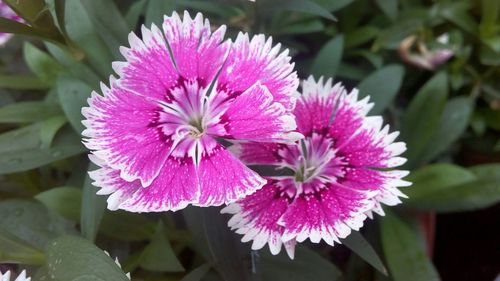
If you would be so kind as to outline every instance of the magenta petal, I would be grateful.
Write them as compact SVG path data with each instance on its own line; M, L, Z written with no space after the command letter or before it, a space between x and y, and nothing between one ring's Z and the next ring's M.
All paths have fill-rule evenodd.
M120 177L119 172L105 165L101 169L89 173L94 182L95 186L102 187L97 194L105 195L110 194L108 201L108 209L112 210L121 209L133 212L156 212L182 209L192 202L196 200L199 195L199 189L195 175L195 168L190 158L183 159L179 159L171 157L166 162L157 178L146 188L142 187L139 181L129 182L125 181Z
M294 239L301 242L310 237L311 242L317 243L322 239L329 244L333 245L333 241L338 241L338 238L345 238L350 232L352 227L357 230L362 226L363 222L366 218L365 212L373 206L371 199L374 193L357 191L335 184L316 194L297 197L280 220L280 224L285 227L285 231L283 235L283 240L288 241Z
M196 175L195 165L189 157L182 159L169 157L165 163L158 177L153 181L151 185L146 188L140 188L130 195L130 198L121 204L120 208L126 210L134 212L147 212L173 211L185 208L188 204L196 201L199 196L199 188Z
M269 143L265 143L249 142L247 143L237 143L229 149L241 160L248 165L280 165L283 159L279 154L280 150L284 149L284 144Z
M218 143L215 148L208 153L202 154L198 169L198 174L201 193L199 200L195 205L204 206L212 206L230 203L242 198L254 192L262 187L267 181L244 165L222 146Z
M180 74L187 80L199 80L201 86L205 87L210 84L221 67L227 56L230 47L229 42L222 43L226 27L222 26L212 34L209 20L204 18L199 12L193 20L185 10L182 21L175 11L171 17L165 17L163 27L167 41Z
M229 213L234 215L228 223L228 226L236 230L237 233L244 235L241 241L245 242L253 240L252 249L257 250L268 244L272 254L279 254L282 245L281 236L285 227L278 225L278 221L287 209L289 200L281 194L282 189L277 181L269 180L269 182L261 189L239 201L223 209L221 213Z
M142 40L137 37L133 32L129 34L129 40L130 48L123 47L119 48L126 61L113 63L113 68L120 77L120 85L137 94L160 101L166 99L167 90L171 88L178 80L179 76L168 51L167 45L160 29L153 24L150 30L142 26Z
M290 61L287 50L280 53L280 44L273 47L271 38L266 40L264 35L256 35L250 40L247 34L240 33L233 45L218 79L219 85L232 92L242 93L259 81L268 88L275 101L283 104L286 110L292 110L295 105L295 100L294 93L298 86L297 74L293 70L294 66Z
M143 186L148 186L158 174L171 149L172 142L161 132L160 128L153 125L157 114L158 107L146 99L115 86L110 90L103 86L104 97L94 92L88 101L90 106L82 109L82 114L88 119L82 122L88 128L82 133L86 138L83 143L98 157L106 162L111 168L121 170L121 177L128 181L140 179Z
M292 131L296 129L295 117L285 110L284 106L280 103L274 102L273 97L266 87L258 82L237 97L232 103L221 118L221 122L226 130L225 137L234 139L243 140L265 142L292 142L302 137L301 134Z

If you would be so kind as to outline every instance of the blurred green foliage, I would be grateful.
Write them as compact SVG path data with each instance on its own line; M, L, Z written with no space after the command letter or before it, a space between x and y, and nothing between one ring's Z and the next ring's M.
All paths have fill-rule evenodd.
M35 280L128 280L123 273L110 258L97 249L94 243L120 259L126 272L132 271L133 280L293 280L298 281L361 280L427 281L441 280L426 251L426 229L421 227L415 214L468 211L491 206L500 202L500 157L500 2L496 0L435 0L259 0L255 2L222 0L204 1L181 0L5 0L27 23L25 25L0 18L0 31L19 34L0 50L0 262L28 267ZM112 73L111 61L121 59L118 46L127 44L127 32L138 30L140 24L160 23L164 14L185 9L204 12L213 25L228 24L230 37L240 30L252 33L266 33L288 48L295 61L299 75L305 78L309 75L334 77L350 87L359 87L361 96L370 95L375 107L370 114L382 114L408 145L406 168L413 171L408 178L414 185L402 191L410 196L402 206L368 224L362 235L357 232L343 242L354 254L347 255L347 262L336 265L332 262L338 247L299 245L294 262L282 255L272 257L266 249L255 253L226 227L227 217L219 214L217 208L190 208L178 213L138 214L105 211L105 198L97 195L86 173L90 166L79 136L82 130L80 110L93 90ZM442 34L449 35L449 42L443 45L454 52L454 56L434 70L423 70L405 62L401 55L401 42L413 35L420 51L440 47L436 40Z

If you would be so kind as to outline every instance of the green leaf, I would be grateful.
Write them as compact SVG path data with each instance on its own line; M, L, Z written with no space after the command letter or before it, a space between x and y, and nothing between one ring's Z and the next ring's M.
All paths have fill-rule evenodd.
M155 234L156 224L145 216L139 214L122 211L108 211L104 213L100 229L101 233L118 240L129 241L140 241L150 239Z
M262 280L285 281L331 281L340 280L341 272L336 266L315 252L302 245L297 245L295 251L295 257L292 261L283 251L280 255L274 256L271 255L268 250L262 251L262 256L256 267L256 273Z
M41 123L35 123L35 124L0 134L0 174L5 174L29 170L35 168L72 156L82 153L86 150L81 143L80 137L75 134L70 130L62 130L55 138L52 147L48 148L44 148L41 142Z
M0 88L8 89L23 90L39 90L46 89L50 87L50 85L44 82L38 78L33 76L19 75L0 75Z
M482 0L481 2L482 14L481 12L480 32L480 36L483 38L487 38L496 34L500 28L500 24L498 20L500 16L500 2L495 0Z
M81 190L74 187L64 186L62 187L56 187L40 193L35 196L35 200L36 199L44 204L48 208L55 211L64 217L73 221L78 221L80 217L80 213L82 194Z
M4 230L0 227L0 263L25 264L34 265L38 265L43 264L45 259L44 255L42 251L32 246L8 232Z
M400 65L389 65L377 70L361 81L358 87L360 93L360 97L364 97L370 94L370 99L374 104L374 106L370 112L372 114L377 115L382 113L393 100L396 96L400 89L405 72L403 67Z
M408 149L405 155L408 160L406 166L411 168L416 164L418 159L421 155L439 126L441 115L443 111L448 93L448 80L445 72L439 72L425 84L419 90L404 113L403 118L401 132L401 138L406 142Z
M250 258L250 252L249 245L240 242L241 237L228 229L227 224L227 216L220 215L220 208L213 207L205 208L188 207L183 210L184 217L195 242L198 247L198 251L209 261L225 280L246 280L250 273L250 265L246 263Z
M2 17L0 17L0 32L5 33L11 33L21 35L30 36L42 39L52 40L57 43L57 39L48 37L49 36L43 33L43 32L39 30L24 24L20 23L16 21L7 19Z
M388 210L386 216L381 221L381 238L386 260L390 270L391 275L394 281L440 281L439 275L421 247L421 244L411 227L407 225Z
M164 15L171 15L176 8L177 4L177 0L172 0L168 1L162 0L149 0L146 8L145 19L145 25L149 27L153 23L160 27L162 22L163 24L163 19Z
M99 36L95 26L92 22L81 1L79 0L67 0L65 9L66 19L66 27L68 36L80 47L82 48L93 68L103 77L108 77L112 72L111 63L113 58L106 46Z
M100 36L107 45L109 49L113 54L115 59L121 59L121 55L119 51L119 47L125 45L127 42L127 36L130 31L127 23L113 1L91 0L84 1L81 1Z
M398 14L398 0L376 0L375 2L384 13L385 14L392 20L394 20L397 18Z
M50 43L46 43L46 46L51 55L62 65L64 66L69 73L85 82L94 87L99 87L100 78L94 71L81 61L82 58L76 58L71 55L67 50L63 49L59 46Z
M181 281L201 281L204 276L208 273L211 268L211 265L207 263L204 264L196 268L181 279Z
M500 201L500 164L494 164L480 165L467 169L448 164L435 164L426 167L415 172L408 177L408 180L413 182L413 186L405 193L410 197L406 205L420 209L428 209L440 212L452 212L473 210L492 206Z
M140 260L140 266L145 269L152 271L167 272L176 272L185 271L182 265L177 258L171 246L169 241L166 236L164 224L160 222L150 244L145 248L141 255Z
M82 281L129 281L128 278L114 261L100 249L85 239L71 236L63 236L51 242L47 250L47 261L49 273L57 280L66 280L71 281L75 280Z
M53 58L46 53L40 50L31 44L27 42L23 45L24 60L32 72L36 75L43 81L50 85L52 85L57 77L63 70L62 66Z
M43 120L57 115L61 113L60 108L56 104L52 104L47 102L39 101L27 101L25 102L19 102L10 104L6 106L0 108L0 123L28 123Z
M322 21L318 19L307 19L309 20L301 21L297 22L285 23L285 25L281 25L273 28L271 33L280 34L298 34L318 32L324 30L324 25Z
M271 3L266 6L266 9L273 10L277 10L284 11L282 10L300 12L314 15L319 16L336 22L336 18L326 9L313 1L307 0L277 0L275 1L270 1L267 3Z
M82 192L80 224L82 236L86 238L91 241L94 241L100 226L106 206L106 197L96 194L97 190L97 187L93 186L90 178L87 173L84 183ZM97 165L92 164L89 167L89 171L98 169Z
M383 274L387 276L388 274L387 270L385 266L380 258L373 248L369 243L360 233L356 231L352 231L350 235L346 238L342 240L342 243L350 249L364 260L371 265L376 269Z
M320 76L324 76L327 78L334 77L336 74L342 57L343 51L344 40L342 34L332 39L325 44L321 49L313 61L310 72L317 80Z
M56 84L57 88L57 92L61 106L64 112L70 123L76 132L80 133L84 130L84 126L81 122L83 118L81 111L82 107L87 106L87 98L91 96L92 89L89 85L77 79L65 76L60 76Z
M441 163L437 164L429 165L411 173L405 180L412 182L412 186L406 189L405 193L409 198L407 205L418 206L418 201L428 196L437 191L444 189L448 189L449 187L475 180L476 178L473 173L462 167L450 164Z
M350 32L345 35L345 47L348 48L352 48L363 44L368 42L377 36L380 31L379 28L369 25L367 26L359 27Z
M421 162L425 163L430 161L447 149L463 134L467 127L473 111L474 101L467 97L457 97L450 100L446 104L441 119L439 127L429 142L429 144L422 153L422 158Z
M353 0L338 0L334 1L328 0L313 0L314 2L328 10L328 11L333 12L341 9L355 1Z
M63 218L57 214L49 210L39 202L29 200L9 199L0 202L0 228L37 248L42 249L47 245L49 241L57 237L66 233L74 233L73 224Z
M49 149L58 131L67 123L67 119L63 116L55 116L53 117L43 121L41 124L40 138L41 146L42 149Z
M140 1L136 1L132 4L130 6L125 16L125 18L128 24L130 30L135 30L137 25L139 21L139 19L145 8L146 3L149 3L145 0L138 0Z

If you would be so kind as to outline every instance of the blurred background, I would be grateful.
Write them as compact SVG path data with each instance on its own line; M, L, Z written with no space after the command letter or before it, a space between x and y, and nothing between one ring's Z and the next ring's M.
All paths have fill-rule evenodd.
M123 271L132 273L132 280L261 280L266 281L379 280L412 281L450 280L493 281L500 273L500 30L500 0L274 0L240 1L100 0L3 0L22 17L21 24L1 14L0 32L15 33L0 48L0 271L27 269L34 280L127 280L122 271L99 248L120 260ZM255 253L225 226L230 216L219 214L218 208L190 208L174 213L138 214L105 210L105 197L96 195L86 171L96 169L90 165L80 138L82 128L80 110L92 90L112 74L111 61L122 60L118 47L127 44L127 33L140 30L140 25L161 24L164 15L188 9L192 14L202 12L214 26L228 25L227 37L234 38L238 31L266 34L289 49L301 78L325 76L343 82L348 88L359 87L361 96L370 95L375 106L369 114L382 116L408 145L405 168L412 171L407 178L414 185L401 190L410 197L396 208L385 208L387 215L367 221L360 233L356 232L336 246L304 243L298 247L295 260L291 262L285 255L271 256L266 248Z

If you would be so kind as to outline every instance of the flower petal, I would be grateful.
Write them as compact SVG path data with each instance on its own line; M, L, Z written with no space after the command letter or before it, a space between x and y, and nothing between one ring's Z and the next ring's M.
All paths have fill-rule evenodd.
M238 159L242 160L245 164L250 165L278 165L282 163L283 158L280 156L279 151L286 148L284 144L270 143L244 142L242 143L237 143L229 148L231 152L236 155Z
M340 238L344 238L351 233L351 228L357 230L362 226L363 222L366 218L365 212L373 206L371 199L375 193L357 191L338 184L333 183L322 190L312 194L297 197L280 220L280 224L285 227L285 231L283 235L283 241L297 240L297 242L301 242L308 238L313 242L317 243L322 239L327 243L331 245Z
M288 206L289 199L281 195L281 189L279 181L269 180L267 184L261 189L239 201L230 205L220 212L234 214L227 225L238 233L244 235L241 241L245 242L253 240L252 250L257 250L261 248L266 244L269 244L270 251L274 256L280 252L282 244L281 238L284 228L276 223L284 213Z
M280 44L272 47L272 38L265 39L263 34L256 35L250 40L248 34L239 33L234 43L218 78L218 88L225 89L232 93L242 93L259 81L268 88L275 101L284 105L286 110L292 110L295 106L296 99L295 94L299 82L296 73L293 72L294 64L290 62L291 58L288 55L288 49L280 53Z
M198 172L201 194L199 201L194 205L203 206L215 206L230 203L251 194L262 187L267 182L262 178L243 164L221 145L217 144L212 150L206 150L202 153L200 163L198 168ZM215 143L216 140L208 139L205 146L212 146L211 142Z
M209 19L204 19L201 13L198 13L193 20L185 10L182 21L175 11L171 17L165 17L163 25L164 32L178 70L181 76L188 80L198 80L201 87L206 87L210 84L226 59L230 46L229 42L222 43L226 28L224 25L211 34Z
M237 97L229 106L221 118L221 122L224 126L226 133L223 137L241 140L265 142L292 142L302 137L302 135L294 132L296 125L294 116L287 111L282 104L274 101L273 97L266 87L258 82Z
M120 176L118 171L104 165L101 169L91 172L90 175L94 182L95 186L102 187L97 194L104 195L110 194L108 201L108 209L112 210L121 209L132 212L150 212L173 211L181 209L185 207L190 203L197 200L199 196L199 187L195 176L196 172L193 164L191 158L187 157L183 159L169 157L165 163L158 177L152 182L150 186L142 188L139 181L129 182L123 180Z
M160 29L153 24L150 30L142 25L142 41L138 36L131 32L128 37L130 48L121 47L120 50L126 61L113 62L113 68L120 78L120 84L127 89L135 94L161 101L167 99L167 90L174 86L179 79L179 75L170 56L165 40Z
M94 92L88 101L90 107L82 108L82 114L87 118L82 123L88 128L82 133L86 138L83 143L98 157L104 160L111 168L121 170L121 177L128 181L141 180L143 186L148 186L158 174L170 152L173 143L156 124L157 113L160 109L152 102L142 97L120 88L114 84L111 90L103 86L104 97Z

